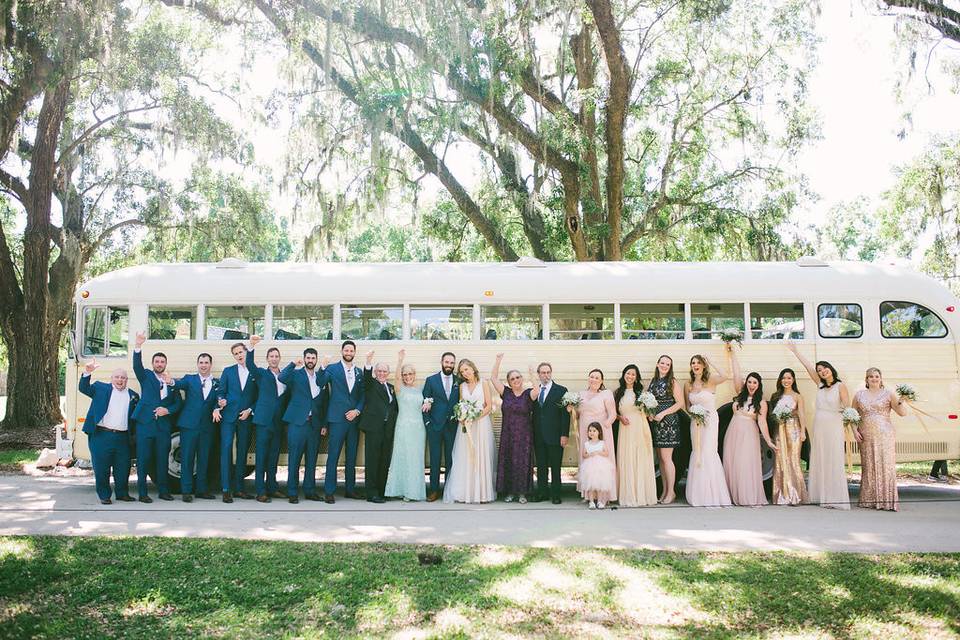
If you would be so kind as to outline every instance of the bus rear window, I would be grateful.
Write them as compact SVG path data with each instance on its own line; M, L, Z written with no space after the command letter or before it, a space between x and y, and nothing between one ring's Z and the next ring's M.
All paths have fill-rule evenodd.
M862 309L859 304L847 303L832 303L818 305L818 324L820 336L824 338L860 338L863 334L863 320Z
M917 303L897 301L887 301L880 304L881 335L886 338L940 338L947 335L947 328L941 319L929 309Z

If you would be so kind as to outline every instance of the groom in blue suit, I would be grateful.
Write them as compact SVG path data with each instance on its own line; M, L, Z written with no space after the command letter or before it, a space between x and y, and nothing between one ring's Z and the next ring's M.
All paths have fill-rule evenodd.
M278 380L287 385L289 399L282 419L288 424L288 481L287 485L288 501L292 504L298 503L300 460L304 459L304 475L303 488L306 499L316 501L321 499L316 488L316 466L319 447L324 395L318 382L319 375L316 371L318 355L316 349L308 348L303 351L303 357L295 363L291 362L280 372Z
M268 348L266 356L268 367L260 367L255 364L254 349L263 338L254 334L250 339L250 348L246 356L246 368L255 376L258 392L253 417L256 433L255 460L255 490L258 502L267 503L271 501L271 496L280 497L276 476L280 449L280 441L283 434L283 416L289 395L287 385L278 377L281 373L279 366L281 355L279 349L275 347Z
M110 474L112 469L117 501L135 501L129 494L130 448L130 428L134 422L132 418L139 396L127 387L127 372L122 369L115 370L111 377L111 383L91 382L91 374L100 365L94 360L87 363L79 382L79 391L92 399L82 430L87 435L95 479L96 492L102 504L111 504Z
M246 346L242 343L235 343L231 348L231 353L236 363L225 368L221 374L218 392L218 408L213 411L213 420L220 423L220 468L223 502L232 503L234 494L243 499L254 499L253 495L243 491L243 479L246 474L246 460L250 442L251 431L250 420L257 395L256 383L253 375L246 365ZM233 460L234 440L236 440L236 461Z
M453 446L456 435L457 421L454 414L454 408L459 401L459 385L454 372L456 361L455 354L446 351L441 357L441 371L428 377L425 381L423 393L425 401L423 407L427 428L430 462L430 479L427 500L431 502L437 500L440 496L439 482L441 454L442 452L446 465L444 477L446 481L449 477L452 461Z
M207 486L209 461L215 431L212 419L212 414L217 405L217 392L218 380L212 377L212 356L208 353L201 353L197 359L197 373L186 375L176 380L169 379L167 384L172 384L176 390L185 392L185 400L177 422L180 432L181 472L181 492L183 502L192 502L195 488L197 497L204 499L213 499L214 495L210 493ZM194 470L196 470L196 487L194 487Z
M328 366L329 357L325 355L324 368L317 376L319 387L329 386L329 403L327 413L327 431L329 435L326 469L324 482L325 502L331 504L335 502L334 493L337 486L337 464L345 442L346 444L345 486L345 497L352 499L362 499L355 491L355 471L359 437L358 420L364 406L364 385L361 372L353 363L357 347L352 340L343 341L341 349L341 361Z

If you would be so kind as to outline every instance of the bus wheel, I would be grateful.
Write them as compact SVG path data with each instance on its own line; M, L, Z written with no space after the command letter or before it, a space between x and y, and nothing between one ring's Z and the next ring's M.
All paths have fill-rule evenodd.
M181 472L182 454L180 444L180 434L178 432L171 435L170 451L168 458L168 484L172 493L181 493Z
M764 488L765 493L768 499L772 497L772 490L775 460L775 452L767 446L766 442L761 438L760 446L761 450L761 470Z

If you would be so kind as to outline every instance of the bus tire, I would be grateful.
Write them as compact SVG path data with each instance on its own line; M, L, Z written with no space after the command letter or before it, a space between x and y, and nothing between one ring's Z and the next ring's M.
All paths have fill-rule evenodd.
M170 452L168 456L167 477L168 485L171 493L181 493L181 483L182 453L180 445L180 436L179 431L171 434Z

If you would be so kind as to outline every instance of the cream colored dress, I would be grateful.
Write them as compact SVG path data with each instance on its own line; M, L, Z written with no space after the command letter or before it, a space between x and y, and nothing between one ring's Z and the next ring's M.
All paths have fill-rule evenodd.
M633 507L657 504L657 494L651 429L643 410L635 405L636 395L632 389L626 389L620 403L618 414L629 419L629 424L620 423L617 463L619 486L619 505L623 507Z
M443 502L479 503L490 502L496 499L495 483L496 455L495 442L491 418L487 415L468 427L469 434L465 433L458 424L452 455L453 463L444 489ZM472 400L480 406L484 404L483 385L481 381L471 393L467 384L461 384L459 388L461 400Z
M809 468L809 497L811 502L829 508L850 509L849 494L845 468L845 449L844 428L841 417L842 407L838 382L830 387L818 389L817 395L816 412L811 435L810 463Z

